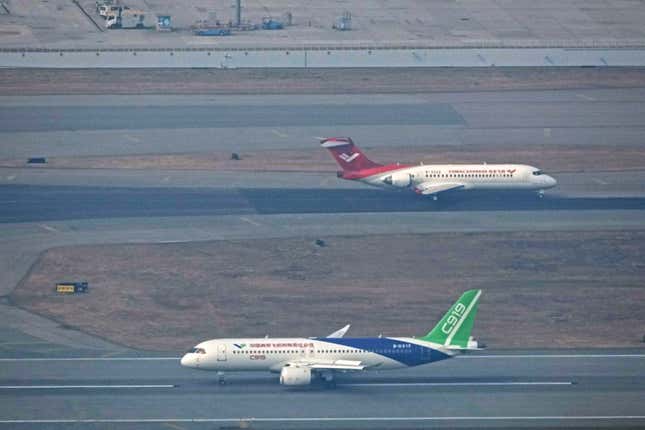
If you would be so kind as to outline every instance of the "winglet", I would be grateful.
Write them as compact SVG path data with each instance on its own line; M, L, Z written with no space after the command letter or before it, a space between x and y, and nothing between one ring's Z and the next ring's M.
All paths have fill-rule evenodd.
M470 334L471 333L477 311L478 302L482 292L481 290L469 290L464 293L430 332L421 339L431 342L441 344L450 349L467 349L473 345Z
M350 323L342 328L328 335L327 338L343 338L351 326Z

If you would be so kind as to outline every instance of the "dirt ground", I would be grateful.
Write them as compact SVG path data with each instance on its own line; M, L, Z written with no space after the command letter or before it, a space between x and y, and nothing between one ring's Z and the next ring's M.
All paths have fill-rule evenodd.
M128 345L151 350L180 351L206 338L234 336L322 336L352 322L351 336L398 335L424 335L462 292L473 287L484 290L474 333L491 347L570 347L639 346L645 333L645 232L600 232L491 233L325 237L326 247L316 246L313 238L274 240L221 241L178 244L81 246L52 249L44 253L10 298L15 304L70 326ZM54 291L55 282L84 279L90 283L90 294L60 297Z
M580 145L534 145L526 146L491 144L492 145L435 146L424 148L397 145L395 149L360 145L374 161L386 163L392 162L433 164L438 163L519 163L535 165L550 173L564 172L645 170L645 146L641 147L614 145L584 146L584 157L580 157ZM279 171L302 172L334 172L339 168L327 152L315 147L310 150L251 151L240 153L241 161L231 160L231 153L146 155L48 158L46 165L33 165L32 168L135 169L221 170L226 171ZM0 167L22 167L26 165L26 159L0 159Z
M338 94L365 93L420 93L448 91L482 91L548 89L615 88L641 87L645 81L645 68L603 67L599 68L569 67L545 68L488 68L393 68L341 69L236 69L232 70L210 69L0 69L0 94L10 95L91 94Z

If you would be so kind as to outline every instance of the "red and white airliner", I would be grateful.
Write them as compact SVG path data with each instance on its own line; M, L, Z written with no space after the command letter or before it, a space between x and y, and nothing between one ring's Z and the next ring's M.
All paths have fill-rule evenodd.
M557 186L557 181L537 168L528 165L512 164L453 164L431 165L379 164L369 160L350 138L346 137L324 138L320 144L329 151L343 170L338 172L338 177L349 180L355 180L374 186L397 189L410 189L421 195L431 196L435 201L440 193L453 190L524 190L537 191L542 198L544 190Z

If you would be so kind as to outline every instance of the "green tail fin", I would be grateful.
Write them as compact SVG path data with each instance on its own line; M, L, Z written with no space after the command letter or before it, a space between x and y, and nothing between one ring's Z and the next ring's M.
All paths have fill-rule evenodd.
M478 301L481 294L481 290L470 290L465 292L444 316L436 326L425 336L420 339L440 344L445 346L468 347L468 342L473 325L477 310Z

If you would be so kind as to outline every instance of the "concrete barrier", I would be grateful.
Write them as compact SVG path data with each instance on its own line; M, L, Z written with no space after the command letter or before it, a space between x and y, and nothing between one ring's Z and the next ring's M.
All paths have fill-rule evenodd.
M645 66L645 48L575 48L379 48L337 48L258 49L197 49L65 50L8 49L0 50L0 67L24 68L320 68L365 67L424 67L551 66Z

